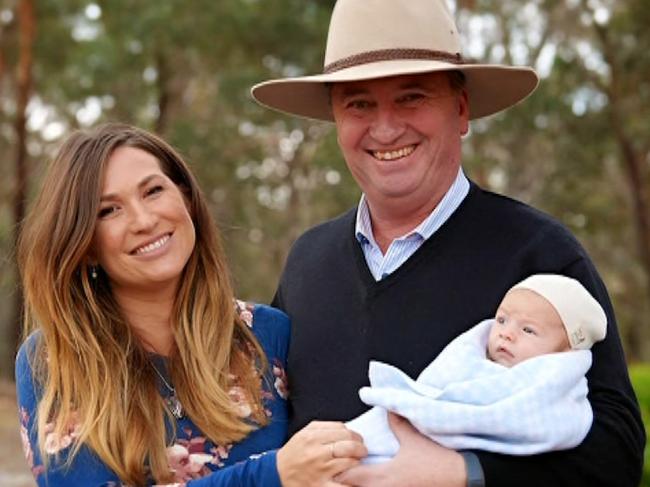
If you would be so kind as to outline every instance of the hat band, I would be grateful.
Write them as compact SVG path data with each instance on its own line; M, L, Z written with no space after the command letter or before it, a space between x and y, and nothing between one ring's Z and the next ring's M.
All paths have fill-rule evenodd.
M432 60L449 62L455 64L463 64L464 61L460 53L452 53L441 51L411 48L403 48L399 49L389 49L370 51L364 52L340 59L324 66L323 74L328 74L352 67L375 62L397 60Z

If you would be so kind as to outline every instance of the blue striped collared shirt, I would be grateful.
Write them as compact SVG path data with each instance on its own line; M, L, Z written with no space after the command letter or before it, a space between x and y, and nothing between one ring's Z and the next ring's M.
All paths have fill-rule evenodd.
M355 235L361 246L369 269L374 277L378 281L392 273L414 254L417 249L442 226L458 207L467 195L469 191L469 183L461 168L456 178L443 198L429 216L414 229L405 235L392 241L385 255L383 255L373 235L369 209L364 195L362 195L358 208L356 222Z

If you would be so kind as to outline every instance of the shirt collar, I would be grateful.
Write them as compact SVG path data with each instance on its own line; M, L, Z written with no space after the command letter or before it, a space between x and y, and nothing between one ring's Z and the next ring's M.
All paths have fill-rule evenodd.
M445 221L449 215L448 208L451 204L457 206L459 198L461 201L467 194L469 190L469 181L460 167L456 178L439 203L425 219L416 227L400 238L405 238L414 234L419 236L424 240L428 239L440 226L444 221L440 222L439 214L445 215ZM355 235L358 241L363 244L367 244L376 245L373 233L370 212L365 194L362 194L358 206L355 229Z

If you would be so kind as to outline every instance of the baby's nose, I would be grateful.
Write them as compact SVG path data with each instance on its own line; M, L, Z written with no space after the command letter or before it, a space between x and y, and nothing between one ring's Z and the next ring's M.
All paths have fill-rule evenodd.
M500 337L505 340L509 341L513 341L514 335L510 327L505 327L507 328L503 328L500 332Z

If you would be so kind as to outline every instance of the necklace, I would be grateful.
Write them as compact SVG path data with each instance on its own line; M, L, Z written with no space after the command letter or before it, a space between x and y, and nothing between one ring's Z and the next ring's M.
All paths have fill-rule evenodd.
M165 404L169 410L176 419L181 419L185 416L183 407L180 401L177 397L175 388L170 385L154 364L150 362L151 366L170 393L168 396L164 397Z

